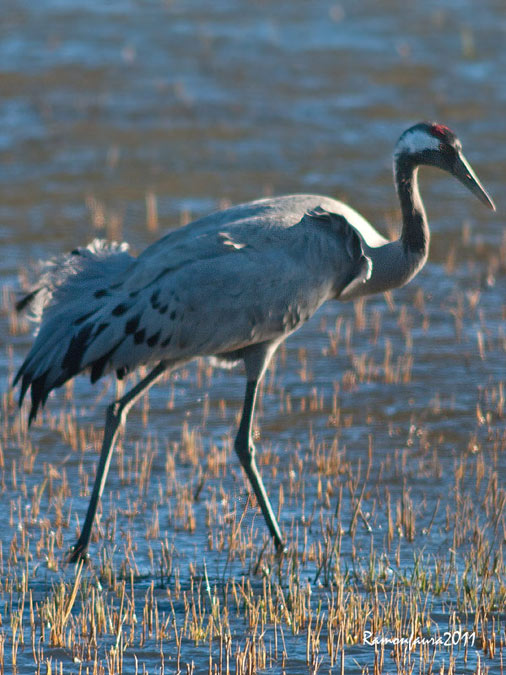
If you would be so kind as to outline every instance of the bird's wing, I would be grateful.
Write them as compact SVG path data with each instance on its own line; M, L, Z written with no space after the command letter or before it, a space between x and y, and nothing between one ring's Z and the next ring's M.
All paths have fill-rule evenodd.
M375 247L385 244L386 240L357 212L342 202L324 196L299 194L267 198L231 207L205 216L183 227L172 231L145 249L138 258L135 268L128 271L125 282L129 289L134 291L154 282L156 278L168 274L198 259L219 257L234 252L234 238L263 250L279 242L282 246L286 239L287 231L296 228L310 230L323 224L321 218L315 219L318 213L332 214L336 235L341 238L348 224L352 227L367 246ZM223 246L225 240L216 235L229 233L229 246Z
M87 335L86 322L82 329L87 344L79 363L79 369L91 367L93 381L107 370L133 369L139 364L156 361L163 358L175 361L240 349L247 345L279 338L292 332L310 317L324 301L365 280L370 273L369 259L364 257L360 238L343 217L318 207L305 215L291 228L252 228L249 224L203 235L205 245L197 241L179 265L165 267L150 280L139 271L136 284L125 280L122 301L115 305L109 303L92 322L101 328L99 335Z
M262 224L254 219L224 223L225 229L197 229L195 238L184 237L171 244L170 238L165 239L165 255L158 245L154 255L123 259L113 279L105 273L108 264L115 263L112 255L99 260L95 257L76 274L70 275L53 290L51 300L43 312L41 327L32 349L16 378L22 380L21 399L31 385L33 416L50 391L83 370L90 368L92 382L114 368L121 375L141 364L161 360L184 361L194 357L236 350L247 345L286 336L311 316L326 299L337 296L344 287L368 274L360 239L343 217L319 209L305 215L291 227L277 227L272 221ZM80 279L86 292L80 296Z
M129 371L141 364L164 359L176 361L238 349L246 345L267 340L291 331L321 304L325 290L318 288L312 292L303 286L303 271L283 249L273 248L262 253L222 234L223 246L228 248L220 255L196 259L156 277L153 282L143 285L139 292L123 291L122 300L102 306L95 316L84 320L63 362L77 372L90 367L93 382L109 370Z

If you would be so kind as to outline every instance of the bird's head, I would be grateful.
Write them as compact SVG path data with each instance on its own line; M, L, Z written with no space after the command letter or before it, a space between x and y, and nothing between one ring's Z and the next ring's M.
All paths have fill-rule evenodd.
M437 167L448 172L454 176L484 203L488 207L495 211L495 206L463 154L461 142L449 128L441 124L435 123L423 122L411 127L402 134L397 143L395 150L395 160L397 165L404 163L410 165L424 165Z

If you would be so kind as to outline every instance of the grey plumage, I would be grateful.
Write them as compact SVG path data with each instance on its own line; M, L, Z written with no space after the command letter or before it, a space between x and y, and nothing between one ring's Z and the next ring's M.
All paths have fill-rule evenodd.
M176 361L234 351L253 343L276 340L292 332L311 316L326 299L339 296L346 287L350 291L370 275L370 262L363 254L361 239L343 217L321 207L321 197L299 197L262 200L225 210L170 233L144 251L137 259L129 255L127 246L98 241L50 263L27 303L32 308L32 317L41 322L34 345L15 378L22 381L20 403L30 385L32 398L31 421L51 390L82 371L89 369L93 383L106 373L115 370L122 375L138 366L166 358ZM322 200L331 209L333 200Z
M29 308L31 319L40 324L36 333L36 341L15 378L14 385L21 379L20 405L28 388L31 387L32 405L29 418L31 423L40 405L44 403L51 389L59 386L79 372L79 361L83 345L103 330L103 324L94 324L93 318L97 311L99 300L94 293L103 287L108 287L134 260L128 253L128 245L95 240L91 244L49 261L44 266L44 271L34 289L17 304L18 309Z

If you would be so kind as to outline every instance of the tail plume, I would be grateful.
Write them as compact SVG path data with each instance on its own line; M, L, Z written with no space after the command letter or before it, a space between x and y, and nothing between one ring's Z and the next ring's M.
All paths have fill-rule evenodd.
M22 404L26 392L30 387L32 404L28 423L34 419L40 406L44 404L50 391L81 371L79 359L72 359L72 353L79 353L79 348L88 336L83 333L91 329L85 320L99 312L105 299L111 296L122 283L125 273L134 261L125 243L119 244L96 239L86 247L82 247L46 263L40 278L31 291L16 304L17 311L29 310L31 319L39 324L35 341L30 352L15 377L13 387L21 380L21 387L19 403Z

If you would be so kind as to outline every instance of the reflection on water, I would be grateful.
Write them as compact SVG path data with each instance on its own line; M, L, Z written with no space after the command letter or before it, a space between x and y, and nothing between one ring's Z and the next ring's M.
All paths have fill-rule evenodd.
M287 533L300 526L302 504L289 490L297 471L305 472L304 514L308 518L318 500L318 457L342 453L353 475L363 481L370 448L374 456L370 478L376 489L365 496L378 543L384 535L384 490L387 485L394 503L407 485L417 513L417 528L430 527L431 536L403 548L400 563L411 566L416 549L436 555L449 549L447 517L454 507L455 469L464 453L481 454L503 480L506 473L503 424L504 377L505 251L503 204L506 77L506 5L492 0L481 3L479 13L472 2L295 2L270 5L260 2L93 2L4 0L0 30L0 282L4 288L17 288L20 269L99 236L125 237L138 252L165 231L215 208L269 194L316 192L344 198L387 233L398 232L399 211L391 180L391 150L401 130L419 119L437 119L457 130L471 163L497 203L498 216L492 216L454 181L433 171L423 172L422 187L433 229L430 263L411 285L388 298L374 297L359 305L325 306L315 319L289 340L267 380L258 416L263 472L277 503L279 483L285 488L282 523ZM136 444L148 442L157 449L143 509L134 519L124 515L114 535L117 544L127 524L137 543L137 565L150 569L145 526L155 504L162 533L176 543L182 571L205 554L210 575L224 570L226 554L208 550L208 499L229 499L244 509L246 491L229 440L242 397L243 377L240 371L211 373L194 364L172 381L151 391L148 427L141 409L132 412L121 461L129 465ZM33 429L29 438L37 454L32 473L22 478L28 493L63 457L70 485L92 471L96 460L90 436L87 453L76 458L67 435L56 431L60 409L77 412L80 426L102 425L104 402L113 396L113 383L93 388L82 377L73 384L71 401L62 390L50 399L46 421ZM223 454L224 466L206 481L202 500L195 504L195 531L174 533L173 499L178 487L157 484L167 469L167 452L174 458L178 483L192 487L209 461ZM32 340L26 330L13 330L6 310L0 322L0 373L3 393ZM6 478L21 450L11 436L4 439L3 511L8 514L21 489ZM104 511L118 498L135 501L135 486L125 484L115 467L111 473ZM201 470L184 451L183 425L199 447ZM368 552L371 534L362 529L355 545ZM82 515L87 498L84 493L68 495ZM250 508L246 520L256 526L259 547L264 530ZM351 543L343 538L343 565L351 567ZM12 528L2 532L4 555L11 545ZM343 519L354 512L348 496L342 503ZM372 663L371 651L357 651L363 665ZM63 532L67 545L73 537L73 525ZM468 494L474 494L475 483L463 481ZM298 657L305 658L305 639L301 639ZM16 425L13 407L3 407ZM340 474L330 474L336 491ZM392 458L403 456L402 471ZM441 504L431 524L436 500ZM322 536L317 527L308 537Z

